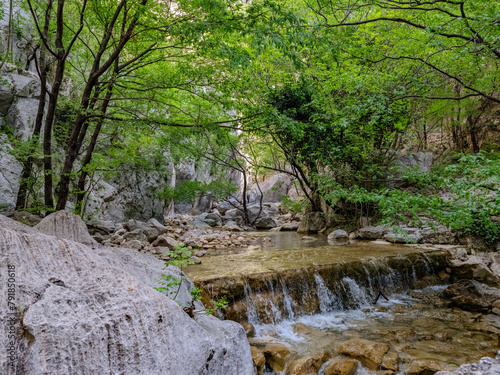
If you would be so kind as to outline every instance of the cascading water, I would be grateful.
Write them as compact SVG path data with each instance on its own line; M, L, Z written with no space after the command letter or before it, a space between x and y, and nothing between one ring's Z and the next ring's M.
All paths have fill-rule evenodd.
M339 345L349 340L367 340L388 345L392 356L396 355L396 367L386 374L419 373L409 369L414 363L431 358L443 369L452 369L466 362L473 362L485 355L493 355L498 347L498 335L485 332L476 315L455 309L449 310L439 296L443 289L438 276L447 266L448 251L442 250L422 251L419 247L392 245L359 244L347 247L322 246L309 249L248 250L226 256L204 259L197 273L187 273L208 298L217 299L225 295L230 303L223 312L224 318L254 324L256 337L249 339L251 345L266 353L266 364L269 355L265 350L266 344L276 342L283 343L292 351L287 360L287 373L299 360L326 351L330 353L332 362L339 359ZM361 366L356 375L369 374ZM323 374L318 367L314 373ZM431 286L419 291L415 289Z
M231 296L229 306L223 313L225 318L240 321L248 321L254 323L275 323L305 315L309 315L340 310L355 309L369 304L375 300L380 292L385 295L410 289L422 278L436 275L446 264L446 253L438 251L427 254L421 252L400 256L384 257L376 259L362 259L351 262L336 263L329 265L311 266L300 269L247 275L236 280L224 280L224 287L217 287L217 280L197 284L214 300L226 295Z

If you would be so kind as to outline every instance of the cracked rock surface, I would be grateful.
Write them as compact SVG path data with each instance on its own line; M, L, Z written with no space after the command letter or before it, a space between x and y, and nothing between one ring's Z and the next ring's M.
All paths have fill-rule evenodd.
M15 265L17 321L17 374L50 374L145 374L149 375L162 374L190 375L195 374L253 374L253 365L250 348L243 328L235 322L225 321L203 314L195 314L195 319L190 318L175 302L154 289L154 279L163 273L180 273L175 267L165 268L162 262L151 256L128 249L91 248L83 244L50 236L0 215L0 293L2 297L0 301L1 345L7 347L7 280L7 265ZM186 282L181 294L183 302L188 299L190 282ZM7 373L6 356L0 356L0 373Z

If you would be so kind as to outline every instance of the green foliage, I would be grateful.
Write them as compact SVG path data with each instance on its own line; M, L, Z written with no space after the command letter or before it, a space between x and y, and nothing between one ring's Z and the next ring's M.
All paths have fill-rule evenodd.
M389 224L407 222L418 226L423 224L418 216L426 216L444 225L465 235L474 235L485 239L488 243L492 244L500 240L500 225L491 218L500 215L500 156L496 154L490 154L482 152L476 155L464 155L460 156L457 163L441 167L431 172L419 172L415 170L409 170L403 178L410 182L415 189L409 190L384 188L370 190L357 186L346 189L334 184L330 179L324 178L321 185L326 198L333 203L341 200L373 207L373 215L378 216L381 221Z
M174 187L165 187L161 192L157 193L157 197L164 200L167 204L171 201L178 203L193 203L196 198L203 195L212 197L215 200L219 201L231 195L237 191L237 187L230 181L213 181L209 183L206 183L198 181L186 181Z

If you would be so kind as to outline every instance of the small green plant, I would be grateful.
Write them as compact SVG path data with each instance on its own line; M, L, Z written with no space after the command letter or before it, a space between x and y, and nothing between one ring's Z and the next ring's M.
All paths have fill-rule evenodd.
M192 255L192 253L187 246L183 243L179 243L174 247L174 251L165 254L171 258L171 260L164 263L167 268L170 265L179 266L182 275L183 266L191 264L194 264L194 262L188 260ZM180 290L182 282L186 279L182 277L179 279L171 275L163 274L160 278L154 280L161 286L153 288L160 292L167 292L170 298L175 300ZM195 300L193 296L193 303ZM170 297L172 295L173 293L173 297Z
M217 300L212 300L212 304L214 305L215 309L207 309L206 312L207 315L214 315L215 310L222 310L227 308L228 304L228 302L226 297L225 295L223 296Z

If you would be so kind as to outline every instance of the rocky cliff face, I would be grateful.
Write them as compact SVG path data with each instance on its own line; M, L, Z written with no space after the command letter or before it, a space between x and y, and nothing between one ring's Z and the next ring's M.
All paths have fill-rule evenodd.
M8 347L8 318L13 318L16 330L15 349L16 374L180 374L253 374L253 365L249 346L243 328L234 322L222 321L202 313L190 318L176 303L154 289L154 278L166 271L162 262L152 257L132 250L100 247L94 250L83 244L46 235L0 215L0 263L2 267L0 293L3 297L0 301L1 343L4 348ZM7 269L8 265L15 267L15 309L7 316ZM1 373L8 373L7 356L0 356ZM169 272L178 273L177 269L169 267Z

